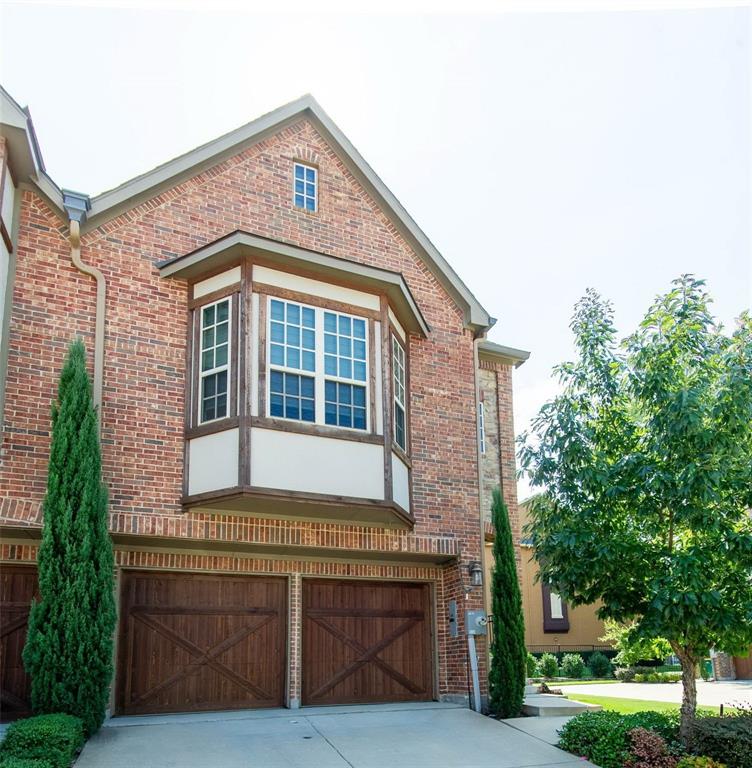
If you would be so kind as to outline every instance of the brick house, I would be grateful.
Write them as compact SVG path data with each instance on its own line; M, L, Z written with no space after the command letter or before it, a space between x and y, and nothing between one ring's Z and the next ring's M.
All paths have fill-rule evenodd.
M2 684L5 709L22 709L28 688L19 660L27 605L36 587L35 571L50 433L50 409L67 346L76 335L85 339L100 417L104 468L116 562L119 613L112 704L114 714L403 700L464 699L468 688L462 607L483 609L484 589L470 587L470 566L484 564L484 534L491 488L501 483L518 538L512 415L512 371L528 354L491 343L484 337L494 321L360 155L312 98L304 97L97 197L61 190L46 174L29 115L2 90L2 291L0 517L4 627ZM453 637L446 617L451 600L459 602L459 634ZM485 690L486 646L480 637L481 682Z

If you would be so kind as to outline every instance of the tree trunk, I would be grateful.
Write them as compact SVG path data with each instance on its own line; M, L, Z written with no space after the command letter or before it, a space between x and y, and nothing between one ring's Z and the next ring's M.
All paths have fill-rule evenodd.
M682 670L682 678L683 694L680 712L681 716L680 727L680 738L685 747L689 750L692 726L695 718L697 699L695 668L698 660L695 655L683 647L671 643L672 647L680 662Z

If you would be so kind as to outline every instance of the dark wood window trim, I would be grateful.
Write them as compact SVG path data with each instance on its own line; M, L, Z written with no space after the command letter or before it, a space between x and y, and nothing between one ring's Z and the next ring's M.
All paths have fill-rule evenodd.
M549 633L565 633L569 631L568 607L562 599L562 619L553 618L551 614L551 590L550 585L541 582L543 605L543 614L544 632Z
M343 429L329 425L314 424L309 422L300 422L289 419L261 416L252 418L251 423L253 427L325 437L341 439L357 442L383 445L383 437L380 435L358 430Z

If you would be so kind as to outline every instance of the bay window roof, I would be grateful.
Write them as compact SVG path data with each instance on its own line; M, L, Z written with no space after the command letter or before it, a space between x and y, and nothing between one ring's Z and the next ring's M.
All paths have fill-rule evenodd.
M408 332L427 337L430 329L407 285L401 274L280 242L242 231L237 231L191 252L156 264L162 278L195 279L204 274L233 266L246 256L261 258L266 265L296 270L303 270L309 275L323 281L344 281L367 291L386 294L392 309Z

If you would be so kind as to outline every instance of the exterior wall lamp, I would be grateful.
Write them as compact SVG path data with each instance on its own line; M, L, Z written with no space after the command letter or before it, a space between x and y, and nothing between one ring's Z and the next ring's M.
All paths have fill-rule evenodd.
M477 561L474 561L468 564L468 569L470 580L470 587L480 587L483 583L483 573L481 564Z

